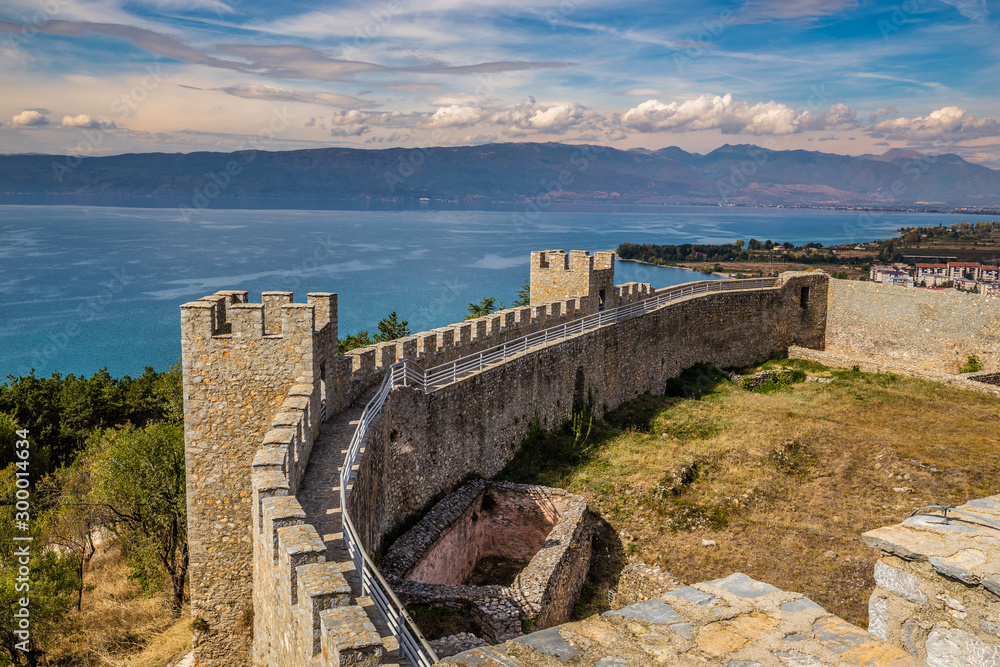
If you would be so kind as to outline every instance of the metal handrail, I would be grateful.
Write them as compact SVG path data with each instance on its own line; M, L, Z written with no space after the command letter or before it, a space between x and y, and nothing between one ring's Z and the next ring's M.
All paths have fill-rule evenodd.
M977 521L984 522L989 527L1000 530L1000 523L977 514L957 509L953 506L949 505L928 505L916 509L912 511L908 518L912 518L916 516L927 516L944 519L945 523L949 523L952 519L948 515L949 511L976 519ZM926 509L933 509L940 510L943 514L919 514ZM960 517L955 517L955 520L975 523Z
M396 381L405 379L405 363L399 362L389 369L378 391L365 407L347 451L344 464L340 473L340 496L343 538L344 544L360 576L362 587L362 595L370 596L387 621L389 629L398 641L401 650L414 667L429 667L439 661L437 656L364 549L347 508L347 487L350 481L361 450L361 446L367 437Z
M778 278L760 278L756 279L716 281L700 281L669 288L656 295L633 303L603 311L517 338L476 353L424 370L411 361L406 364L406 386L419 386L429 393L468 374L480 371L486 367L522 353L535 346L547 344L602 327L634 318L687 297L710 293L768 288L777 285Z
M364 549L347 508L347 489L353 475L362 447L393 388L400 386L415 386L429 392L444 384L530 349L604 326L634 318L688 296L733 290L760 289L774 286L778 279L764 278L738 281L701 281L666 290L655 296L532 333L425 371L411 360L401 360L390 366L376 394L366 405L347 450L345 461L340 473L340 499L344 545L360 575L363 595L369 595L387 620L391 632L396 637L405 656L416 667L429 667L440 660L437 656Z

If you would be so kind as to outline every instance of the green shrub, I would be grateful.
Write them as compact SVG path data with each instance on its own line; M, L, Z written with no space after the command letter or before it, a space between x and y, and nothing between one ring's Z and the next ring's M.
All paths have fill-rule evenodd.
M981 360L975 355L969 355L965 363L959 369L959 373L974 373L983 370L983 365Z

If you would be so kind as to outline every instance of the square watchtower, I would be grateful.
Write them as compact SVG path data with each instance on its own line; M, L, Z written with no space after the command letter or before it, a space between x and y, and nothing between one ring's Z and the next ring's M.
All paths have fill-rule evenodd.
M534 306L550 302L578 298L584 313L589 314L615 306L614 271L614 252L597 252L592 256L589 251L573 250L567 253L561 249L531 252L530 283L530 304Z

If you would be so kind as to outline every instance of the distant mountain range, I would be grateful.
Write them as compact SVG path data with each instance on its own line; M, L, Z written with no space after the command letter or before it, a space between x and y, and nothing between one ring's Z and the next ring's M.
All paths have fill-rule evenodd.
M552 143L505 143L476 146L376 150L333 148L273 152L249 151L230 153L197 152L184 154L145 153L86 158L40 155L0 155L0 194L177 198L178 202L200 207L215 199L437 199L471 201L566 202L901 207L905 208L992 207L1000 205L1000 171L970 163L955 154L929 156L896 148L882 155L847 156L802 150L775 151L751 145L725 145L703 156L676 148L619 150L613 148Z

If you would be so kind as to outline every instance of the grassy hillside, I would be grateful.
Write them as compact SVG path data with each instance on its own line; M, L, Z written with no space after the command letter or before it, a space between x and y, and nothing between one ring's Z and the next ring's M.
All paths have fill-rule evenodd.
M589 426L587 417L556 433L532 432L519 456L498 476L505 480L562 487L587 497L591 509L607 522L594 547L597 560L576 612L582 617L604 608L607 590L625 560L660 565L688 584L739 571L787 590L803 592L831 611L865 628L875 554L859 538L864 531L903 520L912 510L927 504L955 503L1000 492L1000 455L995 435L1000 425L1000 404L989 396L959 391L938 384L892 375L829 369L809 361L769 361L765 368L788 367L830 382L810 381L745 390L709 368L693 369L668 386L669 396L642 396ZM703 540L714 540L718 546L703 546Z

